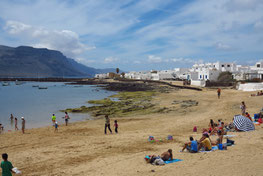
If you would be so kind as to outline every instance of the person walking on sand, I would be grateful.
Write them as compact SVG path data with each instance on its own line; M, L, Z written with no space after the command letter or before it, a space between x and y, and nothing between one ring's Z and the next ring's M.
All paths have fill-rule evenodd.
M246 110L246 106L244 101L242 101L240 107L242 115L245 116Z
M7 153L3 153L2 156L3 161L1 163L2 172L2 176L12 176L12 171L13 173L12 169L14 168L11 162L9 161L8 160L8 155Z
M115 133L118 133L118 125L117 120L114 121Z
M17 126L18 121L16 117L15 118L15 130L19 130Z
M70 118L67 112L65 112L65 116L64 119L65 117L65 121L66 127L68 125L68 121Z
M217 91L218 97L218 99L220 99L221 93L221 89L219 87Z
M112 135L112 131L110 127L110 120L108 116L109 115L105 115L105 131L104 131L106 135L107 133L107 127Z
M22 123L22 132L24 135L25 131L25 121L24 117L21 117Z
M54 113L52 116L52 121L54 127L56 121L56 117Z

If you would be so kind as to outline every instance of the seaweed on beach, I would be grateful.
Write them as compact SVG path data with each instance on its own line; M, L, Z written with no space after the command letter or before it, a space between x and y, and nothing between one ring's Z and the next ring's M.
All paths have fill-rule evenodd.
M92 100L88 101L89 104L93 104L94 105L89 107L85 106L81 106L80 108L70 108L62 111L81 113L89 112L90 113L94 116L108 115L117 116L125 116L133 114L146 114L155 112L153 107L156 105L151 103L152 97L158 93L154 91L137 91L135 92L120 92L117 94L101 100ZM113 100L110 98L117 98L117 100Z

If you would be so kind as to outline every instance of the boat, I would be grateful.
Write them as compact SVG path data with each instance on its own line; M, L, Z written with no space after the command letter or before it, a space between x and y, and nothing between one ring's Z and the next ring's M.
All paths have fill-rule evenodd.
M48 87L38 87L38 89L48 89Z
M21 81L16 80L15 83L16 85L20 85L24 83Z
M32 85L32 87L39 87L39 85Z
M10 86L10 83L8 82L2 82L2 86Z

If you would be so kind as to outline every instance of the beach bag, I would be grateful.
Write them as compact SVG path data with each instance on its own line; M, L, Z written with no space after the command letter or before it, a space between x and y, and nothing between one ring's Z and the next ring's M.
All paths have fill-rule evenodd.
M173 136L169 135L167 136L167 140L173 140Z
M235 145L234 144L235 141L228 139L227 140L227 146Z
M150 142L154 141L154 136L149 136L148 141Z

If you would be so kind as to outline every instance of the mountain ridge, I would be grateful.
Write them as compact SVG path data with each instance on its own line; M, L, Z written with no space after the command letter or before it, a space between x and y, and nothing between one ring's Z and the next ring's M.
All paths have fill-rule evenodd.
M0 77L61 77L93 77L95 74L108 72L110 71L115 72L115 68L98 69L91 67L86 66L77 62L73 59L67 57L63 55L60 51L54 50L50 50L46 48L34 48L30 46L24 46L12 47L0 45Z

